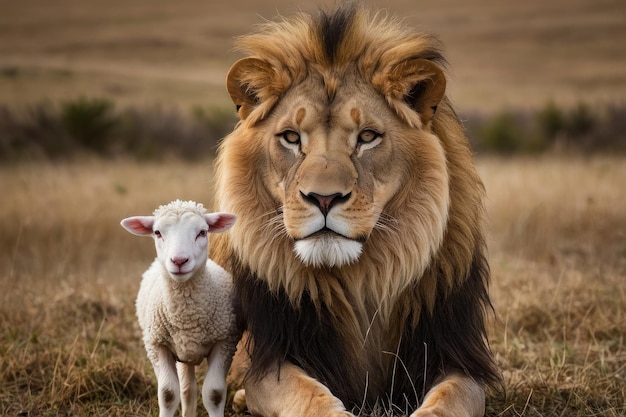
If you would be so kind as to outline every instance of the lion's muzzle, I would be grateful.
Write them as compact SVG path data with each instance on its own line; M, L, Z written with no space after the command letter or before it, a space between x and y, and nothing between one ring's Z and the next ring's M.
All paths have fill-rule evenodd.
M355 239L350 237L350 224L338 214L344 210L342 206L350 200L351 194L334 193L330 195L323 195L313 192L306 194L300 192L304 204L309 206L308 212L312 213L307 226L308 234L301 239L297 239L294 248L298 256L305 264L317 267L325 266L327 267L340 266L354 262L361 254L364 238L360 237Z

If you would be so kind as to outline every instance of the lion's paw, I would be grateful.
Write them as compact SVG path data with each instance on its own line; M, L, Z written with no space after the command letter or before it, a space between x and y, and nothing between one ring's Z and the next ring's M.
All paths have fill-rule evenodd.
M247 408L245 394L245 390L243 389L238 389L234 395L233 400L232 407L233 411L238 412L236 413L241 413L245 412L246 408Z

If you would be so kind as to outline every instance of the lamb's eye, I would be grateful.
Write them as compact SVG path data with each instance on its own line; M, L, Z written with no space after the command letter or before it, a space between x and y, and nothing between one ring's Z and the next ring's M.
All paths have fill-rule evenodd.
M294 131L290 130L286 130L286 131L281 132L278 136L286 141L287 143L292 144L299 144L300 140L300 134Z
M203 237L206 237L207 235L207 230L202 230L198 233L197 238Z
M361 132L358 137L358 142L361 143L365 144L373 142L373 141L382 136L382 134L370 129L366 129Z
M154 232L154 234L157 238L161 238L162 236L161 232L158 230L154 230L153 234Z

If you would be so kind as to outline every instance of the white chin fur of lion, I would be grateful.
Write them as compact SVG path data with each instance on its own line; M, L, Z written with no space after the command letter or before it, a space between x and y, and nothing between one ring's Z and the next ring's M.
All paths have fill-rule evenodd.
M352 240L340 237L330 236L321 236L300 240L295 243L294 249L298 257L307 265L315 267L330 267L347 265L357 260L362 251L362 243Z

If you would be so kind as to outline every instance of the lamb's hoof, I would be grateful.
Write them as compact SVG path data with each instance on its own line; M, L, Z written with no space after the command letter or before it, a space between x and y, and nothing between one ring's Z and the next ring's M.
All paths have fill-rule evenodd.
M243 389L239 389L235 394L233 398L233 403L232 407L234 411L238 413L244 413L247 407L246 405L245 390Z

